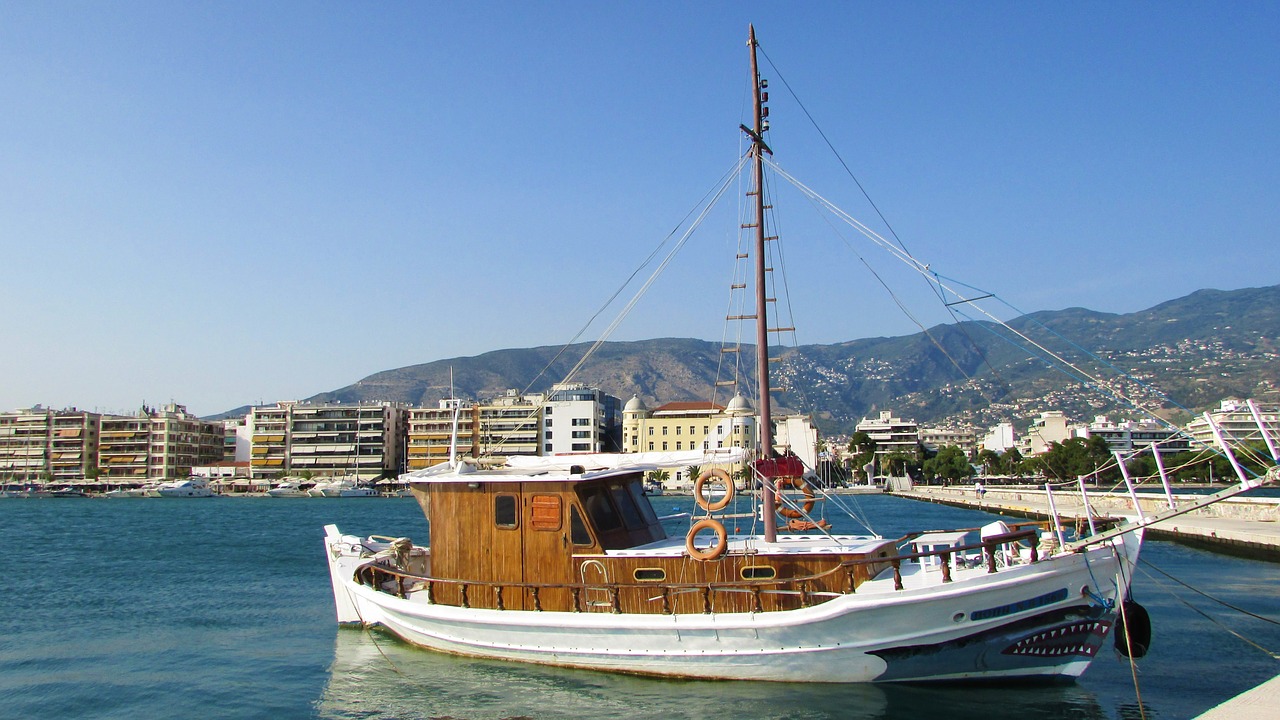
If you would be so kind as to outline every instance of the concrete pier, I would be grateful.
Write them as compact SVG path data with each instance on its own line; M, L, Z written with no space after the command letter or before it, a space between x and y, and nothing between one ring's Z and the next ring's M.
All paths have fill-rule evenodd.
M1198 716L1196 720L1273 720L1280 717L1280 675L1221 704Z
M1257 498L1238 497L1150 526L1147 531L1148 537L1173 541L1249 558L1280 561L1280 498ZM910 490L894 492L897 496L1025 518L1048 519L1050 515L1046 493L1043 488L989 488L980 499L973 488L917 486ZM1116 520L1136 515L1128 493L1097 493L1089 491L1089 504L1094 516ZM1084 503L1077 489L1064 489L1053 493L1054 504L1063 522L1085 521ZM1164 494L1141 493L1139 497L1144 513L1150 514L1168 508ZM1175 495L1175 502L1184 499L1188 502L1200 496Z

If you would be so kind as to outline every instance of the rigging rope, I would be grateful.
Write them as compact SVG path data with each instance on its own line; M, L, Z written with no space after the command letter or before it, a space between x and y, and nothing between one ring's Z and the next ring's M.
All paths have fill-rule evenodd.
M1153 576L1146 572L1144 568L1140 568L1154 583L1191 610L1226 632L1249 645L1265 653L1275 660L1280 661L1280 655L1245 637L1193 605L1159 580ZM1244 611L1241 611L1254 617L1260 617ZM1172 579L1175 579L1161 571L1159 571ZM1271 622L1275 622L1265 618L1259 618ZM1212 600L1217 600L1206 595L1205 596ZM1149 561L1143 565L1151 565ZM1180 581L1176 581L1181 584L1186 585ZM1232 606L1222 603L1230 608ZM1190 589L1194 590L1196 589L1186 586Z

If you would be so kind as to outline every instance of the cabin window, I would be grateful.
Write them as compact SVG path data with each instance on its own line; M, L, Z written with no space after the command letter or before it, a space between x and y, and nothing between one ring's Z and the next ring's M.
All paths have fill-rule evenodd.
M639 529L647 526L625 486L615 485L610 488L614 501L620 512L627 529Z
M590 546L594 544L590 534L576 505L571 505L571 523L570 534L572 543L576 546Z
M607 495L606 489L602 486L597 485L583 490L580 496L585 510L597 532L606 533L621 527L622 522Z
M664 569L660 568L636 568L633 573L634 579L638 581L650 581L659 582L666 579L666 574Z
M659 520L653 508L648 496L644 495L642 482L638 479L631 482L627 486L632 498L648 525L655 525L659 524Z
M553 495L533 495L531 502L531 528L536 531L559 531L562 526L561 497Z
M494 501L494 512L495 524L498 528L507 529L514 529L518 527L518 497L513 494L497 494Z
M741 568L740 573L741 578L745 580L753 580L772 579L776 577L776 569L771 566L748 566Z

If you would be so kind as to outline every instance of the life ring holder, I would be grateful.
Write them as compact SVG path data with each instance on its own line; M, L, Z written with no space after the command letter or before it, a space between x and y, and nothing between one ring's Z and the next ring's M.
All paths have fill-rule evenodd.
M728 546L727 533L723 524L713 518L707 517L693 524L687 534L685 547L690 557L697 561L704 562L715 560L721 557L727 550ZM702 531L710 529L716 536L716 542L708 548L700 548L696 546L695 541L696 535Z
M699 507L709 512L715 512L724 509L733 501L735 493L735 486L729 474L725 470L716 468L703 471L696 479L694 487L694 496ZM703 494L703 489L711 480L718 480L724 484L726 489L724 496L715 502Z
M785 518L792 519L798 519L808 516L814 510L816 499L812 486L801 477L779 477L775 479L775 488L778 494L775 500L775 507L778 514ZM800 509L784 506L780 491L787 487L797 488L804 494L804 500Z

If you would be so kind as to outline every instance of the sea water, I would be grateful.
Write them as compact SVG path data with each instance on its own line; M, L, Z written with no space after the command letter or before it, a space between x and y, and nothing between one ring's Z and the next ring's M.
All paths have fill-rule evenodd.
M336 626L322 543L322 525L335 522L346 533L425 537L427 525L413 499L331 499L215 498L207 499L5 499L0 509L0 718L712 718L1138 718L1139 708L1131 667L1107 644L1081 681L1056 685L926 686L783 684L663 680L444 656L410 647L384 634ZM1137 684L1148 718L1188 718L1277 674L1280 664L1249 642L1280 653L1280 627L1227 609L1150 569L1156 567L1216 599L1280 620L1280 564L1242 560L1152 540L1145 545L1133 595L1149 610L1155 630L1151 653L1137 663ZM981 525L994 519L988 514L879 495L840 498L871 521L872 529L888 538L913 529ZM655 497L659 515L694 510L690 497ZM838 532L865 531L827 507ZM670 531L682 534L689 520L668 520Z

